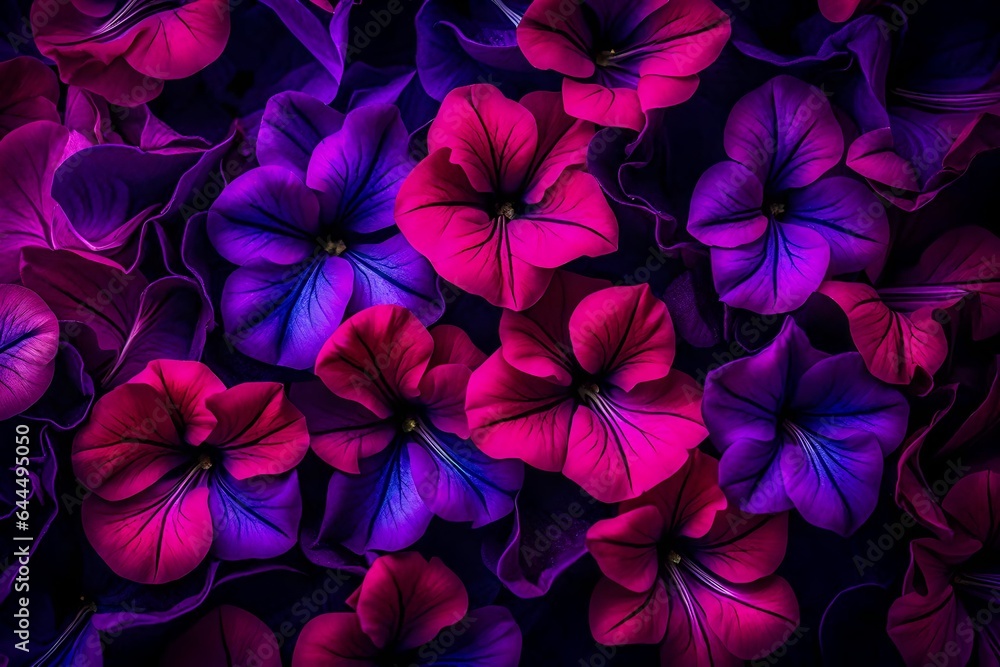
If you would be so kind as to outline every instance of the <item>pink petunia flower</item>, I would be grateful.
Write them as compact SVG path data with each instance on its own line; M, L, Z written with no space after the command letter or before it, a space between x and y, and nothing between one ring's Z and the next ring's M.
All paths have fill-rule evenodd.
M448 281L499 306L520 311L534 304L543 294L556 268L583 256L595 257L615 251L618 243L618 224L596 180L582 170L594 127L563 114L556 93L532 92L516 103L491 85L474 85L454 90L446 97L428 133L429 156L417 165L399 190L395 212L397 224L409 243L429 260L437 272Z
M590 607L590 626L596 641L608 645L640 643L660 644L662 665L705 667L712 665L736 666L769 653L798 626L799 611L795 595L785 579L772 575L784 557L787 537L787 514L757 515L724 511L728 503L717 484L717 461L698 451L677 475L637 499L621 504L618 516L597 522L588 532L587 545L604 575L595 588Z
M142 583L162 583L179 579L194 570L210 553L221 560L268 558L282 554L295 544L302 507L295 467L305 455L309 442L304 416L286 399L281 384L266 382L245 383L228 389L207 367L198 362L155 360L134 378L108 393L96 404L90 421L77 433L71 458L75 475L91 492L81 506L84 532L99 555L120 576Z
M529 62L539 69L552 70L564 75L562 93L565 110L572 116L604 125L643 130L646 111L678 105L690 98L699 86L698 73L714 62L730 36L729 16L708 0L576 0L534 0L517 28L518 43Z
M376 667L380 665L439 664L491 667L516 667L521 653L521 633L509 610L493 605L469 612L468 594L460 579L436 557L427 562L418 552L384 555L375 561L360 586L346 602L355 611L319 615L306 625L297 641L292 663L293 667Z
M638 496L675 473L706 434L700 411L701 390L691 377L670 368L674 357L674 331L666 305L654 297L649 286L607 287L607 283L560 272L541 301L523 313L504 312L500 326L501 348L471 374L466 406L473 439L484 452L495 458L518 458L542 470L561 471L600 501L617 502Z

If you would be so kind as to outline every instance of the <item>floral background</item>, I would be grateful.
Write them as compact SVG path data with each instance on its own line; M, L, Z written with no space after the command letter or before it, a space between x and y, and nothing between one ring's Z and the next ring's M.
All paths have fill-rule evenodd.
M0 665L275 667L481 666L1000 665L1000 155L1000 6L988 0L5 0L0 7L0 450L6 451L0 493Z

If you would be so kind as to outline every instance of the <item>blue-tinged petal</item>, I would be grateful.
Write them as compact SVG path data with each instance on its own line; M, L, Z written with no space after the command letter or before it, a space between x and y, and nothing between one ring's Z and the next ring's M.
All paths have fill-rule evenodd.
M410 455L405 443L397 441L378 454L361 462L359 476L335 471L330 481L324 518L317 537L320 541L330 544L340 543L358 554L375 551L396 551L410 546L422 536L433 515L421 497L412 477Z
M323 208L323 219L334 221L339 230L345 233L369 233L391 226L394 222L393 212L397 191L412 166L407 151L408 134L397 109L391 105L373 103L348 113L339 131L323 140L315 149L309 163L306 180L309 187L319 192Z
M0 289L0 420L10 418L31 406L45 393L54 376L59 340L59 328L56 316L38 295L26 288L12 285L2 285Z
M257 157L261 165L283 166L304 179L310 158L315 147L324 139L339 130L345 117L314 96L294 91L287 91L274 96L268 101L261 121L257 145Z
M471 521L474 527L482 526L509 514L514 506L514 499L523 479L523 463L512 459L498 460L488 457L469 440L441 431L420 420L411 435L414 439L409 448L413 479L419 494L433 513L449 521Z
M316 250L319 233L319 203L315 196L295 174L285 168L265 166L242 175L227 187L213 204L207 219L207 232L212 244L224 258L239 265L261 258L277 264L292 264L309 259Z
M209 484L209 506L215 535L212 548L214 555L223 560L239 560L249 558L271 558L286 552L296 543L302 510L302 503L296 471L284 475L257 477L239 481L219 465Z
M437 320L443 312L444 308L437 277L430 263L412 248L401 234L397 234L380 243L360 245L348 248L343 256L354 268L354 285L348 312L354 313L373 305L387 304L404 306L415 314L422 323L427 325Z
M300 369L311 368L322 345L341 322L352 292L353 272L350 263L341 258L324 255L310 261L291 266L283 266L264 261L254 262L238 269L227 280L223 293L223 318L228 340L233 347L259 361Z
M521 632L509 609L498 606L489 606L471 611L465 618L453 626L442 631L442 641L434 642L419 651L422 659L418 664L422 666L451 667L517 667L521 655L522 639ZM455 638L453 645L445 647L443 637L451 633ZM442 649L437 652L431 650L436 645Z
M816 232L805 227L772 222L761 238L736 248L711 248L711 259L715 285L722 301L730 306L750 310L759 314L773 314L789 312L799 308L823 281L829 263L830 249L825 239Z

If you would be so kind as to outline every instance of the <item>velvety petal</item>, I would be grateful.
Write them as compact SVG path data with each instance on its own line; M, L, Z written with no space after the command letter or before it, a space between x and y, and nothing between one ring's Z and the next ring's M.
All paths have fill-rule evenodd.
M54 376L56 355L59 347L59 328L56 316L38 295L26 288L12 285L0 285L0 420L4 420L24 411L36 402L46 391Z
M1000 514L992 500L996 497L1000 497L1000 474L990 470L973 473L959 480L944 499L942 505L951 525L957 527L986 546L994 549L1000 545Z
M973 651L973 642L964 641L964 636L958 633L963 628L971 628L971 620L956 596L953 588L949 585L933 585L923 592L912 590L907 592L893 603L889 611L887 632L908 664L923 664L929 655L950 655L945 652L947 646L952 645L957 648L955 664L967 664ZM915 558L920 546L916 541L912 547Z
M365 106L351 112L346 116L340 129L317 145L309 162L306 181L310 188L319 192L323 208L324 219L336 220L342 229L358 233L373 232L392 225L395 196L410 167L407 151L407 133L396 106L376 104Z
M225 391L225 386L207 366L198 362L163 360L157 360L149 363L146 368L131 379L129 384L145 384L153 387L160 395L165 397L164 403L167 408L180 416L175 421L184 440L193 445L200 445L216 426L216 417L209 409L206 403L207 397Z
M212 550L213 555L223 560L261 559L277 557L290 549L297 543L299 523L302 512L302 503L297 475L294 471L286 475L272 475L244 480L237 479L226 470L221 469L212 473L209 485L209 506L215 534Z
M830 271L834 274L862 271L874 265L880 265L888 248L889 228L884 206L864 184L845 177L828 177L790 193L787 204L787 211L781 222L808 227L822 236L830 246Z
M339 396L359 403L382 419L394 413L398 397L415 398L419 395L419 384L433 352L434 342L429 332L410 311L398 306L376 306L360 312L344 322L323 346L316 363L316 373L328 388Z
M744 512L719 511L715 515L713 524L706 534L694 546L694 556L700 566L727 581L738 584L750 583L774 573L784 559L788 538L788 513L754 515Z
M466 366L458 364L447 364L430 368L421 380L419 388L420 401L433 428L457 435L460 439L468 439L470 435L465 409L466 392L471 370ZM439 341L435 340L435 351Z
M40 61L31 57L21 56L0 64L0 138L16 128L37 120L45 120L59 123L60 117L56 106L59 99L59 82L54 72Z
M517 28L517 41L527 60L535 67L542 70L550 69L571 77L586 78L594 74L595 64L589 53L594 37L582 11L561 11L559 0L539 0L530 4Z
M413 312L422 323L429 324L437 320L444 310L437 277L430 263L416 251L401 234L396 234L379 243L353 245L340 256L352 264L354 271L354 285L348 309L351 313L358 312L371 306L384 304L402 306Z
M428 132L428 148L433 152L443 148L451 148L450 161L462 169L475 190L484 193L513 193L520 189L532 163L538 143L538 131L535 119L527 109L513 100L508 100L498 88L487 84L477 84L453 90L446 96L437 115Z
M576 407L567 388L523 373L508 364L499 352L494 354L473 373L469 381L466 409L473 440L480 449L493 458L518 458L532 466L550 471L560 471L565 463L571 423Z
M795 506L785 490L785 483L779 463L782 449L781 441L777 439L764 441L748 438L738 438L729 442L720 462L719 484L742 511L757 513L767 513L785 511Z
M125 500L109 502L95 495L88 496L83 503L82 516L83 528L92 546L115 573L127 579L148 584L174 581L191 572L207 555L212 543L213 531L208 502L209 493L202 471L198 467L182 476L163 478L142 492Z
M947 355L947 341L940 323L933 316L931 307L923 307L911 313L899 313L892 310L880 299L875 289L860 283L824 282L819 291L834 300L848 318L852 339L865 361L867 368L876 378L891 384L908 384L915 381L925 387L932 376L942 365Z
M745 96L734 106L727 123L725 133L726 153L734 160L754 170L769 187L777 191L809 185L837 164L844 153L843 134L822 91L790 76L783 75L773 79Z
M206 437L205 442L221 450L225 470L240 481L259 475L277 475L292 469L302 460L309 446L309 436L304 417L286 397L281 384L268 382L243 383L207 398L206 406L216 416L217 424L211 433Z
M637 593L620 586L609 579L603 577L595 587L590 603L589 620L591 632L596 641L605 645L615 645L639 643L646 644L658 644L663 638L667 629L669 600L672 595L665 587L662 579L657 579L655 585L647 591Z
M788 312L799 308L818 287L826 275L830 259L830 248L824 238L813 230L795 225L772 222L763 236L757 240L736 248L713 248L711 253L714 281L722 301L730 306L747 309L760 314L772 314Z
M883 456L888 456L900 445L907 431L909 406L901 393L874 380L865 370L864 362L859 354L845 353L821 360L802 375L796 394L790 406L795 424L810 433L835 441L846 438L850 434L865 434L879 446Z
M716 633L706 619L706 612L701 606L694 604L687 605L684 594L689 592L673 589L665 604L667 609L668 619L665 636L660 646L661 662L669 661L694 667L744 667L746 661L737 658L728 650L722 640Z
M262 116L256 151L260 164L281 166L291 170L304 180L311 155L322 140L338 131L343 126L344 116L311 95L294 91L284 91L269 99Z
M358 615L354 612L322 614L309 621L303 629L295 645L292 663L293 667L312 667L319 665L334 667L377 667L379 650L361 628Z
M222 299L222 313L228 339L235 348L260 361L302 369L312 366L324 342L341 322L353 289L353 272L350 264L342 258L324 256L293 266L283 266L260 260L256 260L236 270L226 281Z
M651 589L659 576L660 566L657 557L657 546L663 536L665 519L654 505L645 505L624 512L615 517L597 522L587 531L587 549L593 556L604 575L616 583L636 593L642 593Z
M290 393L291 401L305 416L309 432L310 442L313 451L328 464L339 470L350 473L360 473L359 461L382 451L393 441L398 427L390 419L380 418L356 403L336 396L321 381L293 384Z
M390 644L403 650L417 647L431 640L444 628L461 620L468 612L468 595L460 579L438 558L426 560L415 551L381 557L374 562L353 600L361 626L376 646L384 647Z
M927 248L916 267L903 273L892 285L879 289L879 294L886 303L899 310L912 311L924 307L946 308L961 307L968 301L973 307L971 319L974 339L981 340L1000 332L1000 268L995 257L1000 251L1000 238L982 227L963 227L948 231Z
M342 544L353 552L360 554L376 551L392 551L407 548L423 535L433 515L423 501L413 480L410 457L405 443L397 441L378 454L360 461L360 475L335 472L330 481L326 507L319 537L325 541Z
M572 351L569 329L570 317L579 303L589 294L610 286L609 282L578 275L565 271L557 271L542 298L533 306L519 313L505 310L500 321L499 333L502 344L501 351L505 361L522 372L566 386L570 384L572 369Z
M729 15L708 0L672 0L664 3L654 2L646 6L657 8L641 21L637 21L629 36L630 40L644 47L629 65L637 65L640 76L640 97L643 92L641 84L650 75L673 78L688 77L706 68L716 60L730 35ZM629 11L622 7L621 12Z
M447 648L439 660L439 664L474 665L478 667L517 667L520 663L522 641L521 632L511 612L503 606L489 606L471 611L463 620L459 621L458 628L465 628L464 632L455 639L453 647Z
M701 389L690 377L673 370L667 378L640 384L627 393L609 385L578 407L573 418L563 473L602 502L616 502L635 497L652 488L676 472L688 458L688 450L697 446L708 435L701 418Z
M195 451L183 441L177 429L182 417L163 394L144 384L127 384L115 389L97 402L89 422L78 433L73 444L73 467L76 477L102 498L111 501L123 500L143 491L175 469L191 461Z
M691 587L691 592L697 605L704 610L706 621L728 650L737 657L748 660L769 652L777 645L781 645L786 632L792 631L799 625L799 607L794 593L790 585L781 577L769 576L749 584L729 585L723 582L711 582L708 577L693 577L695 582Z
M780 459L781 472L787 494L798 510L808 522L846 536L852 533L870 516L876 505L883 466L883 454L874 438L866 434L851 432L836 440L786 422L792 444L782 448Z
M441 324L429 330L434 341L434 352L428 366L430 368L447 364L459 364L473 371L486 360L487 356L472 341L464 330L457 326Z
M449 521L471 521L474 529L508 515L514 507L514 497L522 482L523 468L519 461L497 461L487 456L470 441L461 439L420 423L413 433L415 444L410 444L409 451L413 481L426 506L437 515Z
M510 251L515 257L535 266L546 268L556 268L582 256L598 256L614 252L618 246L618 224L594 176L578 171L569 171L562 174L553 186L546 191L537 204L529 204L526 211L507 223Z
M251 613L234 606L223 605L212 610L170 644L163 656L162 667L188 667L196 663L208 667L222 667L233 664L245 664L251 662L259 667L282 667L276 638L268 626Z
M540 202L546 190L556 183L568 168L585 166L589 143L595 132L594 125L573 118L564 112L559 94L550 92L534 92L526 95L520 100L520 104L527 109L535 119L538 129L538 140L530 187L524 198L528 203Z
M647 283L641 286L624 286L608 288L591 294L583 299L573 312L569 324L570 337L575 358L582 368L590 374L601 377L624 391L631 391L638 383L666 378L674 357L674 342L673 326L665 304L654 296Z
M738 162L725 161L712 166L699 178L692 195L688 220L688 230L696 239L709 246L731 248L749 243L761 237L767 229L768 219L762 212L764 197L763 184L752 170Z
M575 117L584 119L597 124L613 127L621 127L639 132L645 126L645 118L637 91L627 88L610 88L594 83L579 82L568 78L563 80L563 103L567 113Z
M250 171L237 178L225 188L213 204L208 216L206 229L213 245L223 257L236 264L243 265L260 257L276 264L289 265L313 259L319 251L320 208L317 198L294 173L282 167L264 166Z
M142 75L167 79L179 79L189 77L213 62L221 55L229 36L230 29L228 7L224 0L195 0L177 8L159 12L139 22L134 29L131 45L124 53L124 59Z

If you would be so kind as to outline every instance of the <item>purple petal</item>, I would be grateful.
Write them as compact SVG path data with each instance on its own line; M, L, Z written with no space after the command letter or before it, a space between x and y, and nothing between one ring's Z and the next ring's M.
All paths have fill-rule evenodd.
M282 166L292 171L304 180L310 157L318 144L341 128L344 116L316 98L304 93L289 91L274 96L268 102L262 118L258 137L257 152L259 163L266 166Z
M302 510L302 504L297 475L294 471L286 475L256 477L245 480L238 480L220 467L210 481L209 510L212 516L215 537L212 548L214 556L224 560L237 560L251 558L271 558L285 553L296 543Z
M55 360L59 345L59 327L55 315L37 294L26 288L12 285L0 285L0 421L10 418L28 408L42 397L52 380L55 372Z

